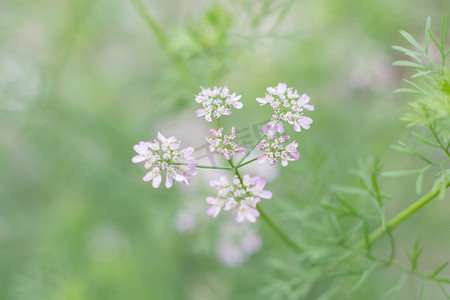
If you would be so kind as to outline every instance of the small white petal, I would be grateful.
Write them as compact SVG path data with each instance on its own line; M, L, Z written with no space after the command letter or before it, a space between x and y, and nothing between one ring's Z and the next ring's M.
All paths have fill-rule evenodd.
M165 184L166 188L171 188L173 183L173 180L171 176L167 175L166 177L166 181Z
M145 161L145 157L141 155L136 155L138 156L134 156L132 159L132 162L135 163L139 163Z
M158 174L153 180L153 184L151 185L155 188L158 188L159 187L162 180L162 178L160 174Z

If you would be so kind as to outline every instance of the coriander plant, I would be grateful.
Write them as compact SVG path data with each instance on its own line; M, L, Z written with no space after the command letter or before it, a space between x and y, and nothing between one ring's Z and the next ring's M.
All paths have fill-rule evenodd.
M164 176L166 189L172 187L173 180L187 184L199 169L221 170L229 173L213 179L209 184L216 191L202 199L205 214L216 219L222 212L231 213L237 223L255 223L260 216L294 252L294 258L286 260L276 259L272 261L272 273L260 293L274 299L361 299L367 290L371 278L387 276L390 285L380 297L390 299L403 299L412 293L421 299L429 299L428 291L431 284L439 288L443 296L450 300L450 278L442 275L449 262L443 262L431 272L421 269L419 263L422 253L418 238L410 251L406 250L407 264L402 261L394 229L420 210L429 202L436 198L443 199L450 183L450 78L446 63L450 50L446 46L446 22L443 18L440 39L431 31L431 22L429 17L426 22L424 47L405 31L399 31L414 49L397 46L392 47L408 56L410 60L396 61L394 65L414 68L415 74L403 81L410 86L397 91L411 93L411 111L404 116L409 128L416 129L410 133L426 148L413 146L400 142L391 148L416 157L423 162L423 168L391 171L389 166L382 167L379 158L369 158L362 161L356 174L358 186L336 186L332 193L321 199L315 199L315 205L305 208L302 217L293 217L299 226L295 235L289 234L273 220L271 212L263 209L265 200L283 201L277 194L270 191L270 186L262 175L243 173L241 168L254 163L286 166L300 158L298 133L309 128L313 121L308 115L314 108L307 93L302 94L283 83L267 88L264 96L255 99L261 107L270 106L272 118L260 128L261 138L251 147L245 147L237 142L238 134L235 127L227 128L222 126L221 120L229 117L234 109L242 109L241 96L225 87L202 88L193 100L202 106L195 113L213 125L205 139L209 145L209 150L222 158L223 166L200 165L195 162L193 147L181 148L178 139L172 136L168 138L158 131L158 140L140 142L133 147L138 154L132 158L132 163L143 163L147 172L142 180L151 181L154 188L158 188ZM388 220L386 206L388 201L396 201L384 192L380 177L391 178L406 175L417 175L415 190L421 197ZM415 280L419 282L417 290L413 292L404 289L407 280ZM387 237L389 248L387 253L380 251L380 239L383 235ZM296 134L292 137L285 134L285 126L292 126ZM433 183L427 186L431 178Z

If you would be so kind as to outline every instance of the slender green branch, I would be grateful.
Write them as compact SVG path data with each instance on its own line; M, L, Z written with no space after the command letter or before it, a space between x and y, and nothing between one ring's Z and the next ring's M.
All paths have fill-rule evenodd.
M237 169L242 167L253 162L257 160L257 158L254 158L246 162L240 164L236 166Z
M258 205L258 212L259 210L261 216L265 221L278 235L281 239L295 251L298 252L303 252L304 249L286 235L273 221L264 211L261 207L262 206Z
M208 169L213 169L230 170L234 170L234 168L228 167L222 167L201 165L196 165L198 166L194 166L197 168ZM172 163L170 164L177 165L187 165L190 163Z
M251 154L258 144L262 141L265 136L264 133L261 137L253 147L240 159L236 165L239 166L240 166L245 159Z
M425 205L438 195L440 192L440 188L430 192L421 198L401 212L387 222L385 226L381 226L371 232L369 236L368 243L371 244L377 239L400 224ZM360 249L364 247L366 243L364 240L359 242L356 246L357 249ZM450 181L447 181L446 188L450 187Z
M257 208L260 213L261 216L266 222L278 235L283 241L295 251L297 252L301 252L304 250L298 244L291 239L290 240L289 236L282 231L279 226L276 225L268 215L264 212L259 204L258 204ZM242 185L243 185L243 181L241 176L238 170L238 167L235 167L231 159L227 161L229 162L229 163L234 169L235 173L238 177Z
M440 146L445 152L450 159L450 153L447 146L446 148L441 141L435 129L435 127L431 126L431 123L428 127L432 133L435 139Z
M228 167L223 167L209 166L201 165L197 165L196 168L209 169L214 169L229 170L233 170L232 168Z
M168 36L164 32L149 12L148 9L141 0L131 0L135 8L147 24L155 36L159 44L163 50L178 70L180 74L186 77L190 74L190 70L184 60L171 48Z

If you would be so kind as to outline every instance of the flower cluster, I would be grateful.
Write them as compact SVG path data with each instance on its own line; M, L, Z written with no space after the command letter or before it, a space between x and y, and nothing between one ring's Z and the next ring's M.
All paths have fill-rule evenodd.
M230 108L233 107L237 109L242 109L243 105L239 100L242 96L235 93L230 94L229 90L226 86L224 87L216 87L212 89L206 89L202 88L202 91L195 97L195 101L203 105L203 109L199 109L195 112L197 116L205 116L205 119L209 122L211 122L213 117L217 119L222 115L230 115L231 113Z
M208 132L216 137L212 138L205 137L207 141L210 145L209 147L211 152L217 151L218 154L222 154L229 161L233 155L238 152L246 153L246 149L239 146L233 141L236 139L236 131L234 127L232 127L230 135L222 135L224 128L220 128L219 130L212 129Z
M162 180L162 172L165 171L166 176L166 180L165 184L166 188L171 188L174 179L179 182L189 183L189 176L195 175L197 172L195 168L197 164L192 162L195 160L191 156L195 150L191 147L180 150L180 142L174 137L165 138L162 134L158 132L158 142L156 139L152 142L141 142L132 148L139 154L132 158L132 163L138 163L145 162L144 166L147 169L151 169L142 179L147 182L153 180L152 186L157 189L160 185Z
M267 92L264 98L257 98L256 100L262 105L268 104L273 108L274 112L268 129L272 129L272 131L277 131L283 133L284 129L281 121L285 121L294 126L295 131L300 132L302 128L309 129L312 122L311 118L303 115L303 111L305 110L314 111L314 106L307 103L311 100L308 95L304 94L300 96L297 91L287 87L285 83L280 83L275 87L268 87Z
M272 199L272 193L264 189L266 182L258 176L252 177L248 174L241 176L238 169L257 160L262 163L267 161L271 166L279 162L286 167L290 161L294 161L299 159L298 145L296 141L288 142L289 136L284 134L284 122L291 124L298 133L302 129L309 129L312 122L311 118L303 115L304 110L314 111L314 106L309 104L310 99L305 93L300 96L296 89L288 88L285 83L280 83L275 87L268 87L264 98L255 99L262 105L269 104L273 110L272 118L262 129L264 136L249 152L235 142L237 137L235 127L231 128L231 134L225 134L224 128L210 129L211 136L206 138L211 152L216 152L228 159L231 167L222 167L197 165L192 157L194 151L192 147L180 149L180 142L174 137L167 138L158 132L158 139L151 142L141 142L133 147L138 154L131 159L134 164L144 162L145 168L149 170L143 178L144 181L152 181L153 188L158 188L162 181L162 177L166 176L165 187L170 188L174 180L188 184L191 176L196 174L196 168L209 169L228 169L236 175L230 180L224 176L210 182L211 186L217 189L217 197L207 197L206 201L210 206L207 210L207 216L217 217L221 211L235 211L238 224L246 221L254 223L260 215L257 206L261 199ZM194 97L196 102L202 104L203 108L196 111L197 116L204 116L207 122L212 122L213 118L217 119L223 115L230 115L232 107L239 109L243 107L241 96L230 92L227 87L202 88L202 91ZM191 228L196 225L190 214L179 215L180 228ZM238 163L234 166L233 158L238 152L245 153ZM263 152L256 158L247 159L253 150Z
M284 143L291 138L288 135L277 138L272 138L264 139L257 145L256 150L261 150L265 153L259 156L258 157L258 161L264 163L262 162L267 162L271 165L273 165L277 162L277 158L281 159L281 166L287 166L289 161L294 161L299 159L300 155L297 150L298 144L294 141L285 146Z
M222 210L226 211L237 210L237 214L236 221L240 223L246 220L253 223L256 222L256 219L260 214L256 207L261 198L268 199L272 198L272 192L264 190L265 182L266 181L257 176L251 177L247 174L243 176L242 181L236 174L230 183L226 176L221 176L219 180L214 180L210 182L211 186L217 189L217 197L207 197L206 202L211 205L207 210L207 214L213 217L217 217Z

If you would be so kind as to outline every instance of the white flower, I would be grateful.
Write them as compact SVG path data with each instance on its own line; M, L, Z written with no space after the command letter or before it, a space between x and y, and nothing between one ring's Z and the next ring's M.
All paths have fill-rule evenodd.
M313 121L311 118L303 115L303 110L313 111L315 106L308 104L310 100L308 95L302 93L301 97L297 91L287 87L286 83L280 83L275 87L268 87L267 92L264 98L255 98L261 105L270 104L270 105L274 111L271 121L268 125L265 126L265 130L272 134L277 131L282 132L282 124L280 128L281 121L285 121L294 126L294 130L298 132L302 130L300 128L309 129Z
M248 205L246 201L242 201L239 206L238 213L236 219L237 222L240 223L246 220L247 220L252 223L256 223L256 219L260 214L258 210Z
M195 98L195 102L202 104L203 108L196 111L196 116L205 116L205 119L209 122L211 122L213 117L217 119L222 115L230 115L231 113L230 107L233 107L237 109L241 109L244 105L239 101L242 96L235 93L230 94L228 87L224 87L216 87L211 90L210 88L207 89L201 88L202 90Z
M158 131L158 140L154 140L153 142L141 142L132 148L139 154L132 158L132 163L139 163L144 162L145 169L153 169L144 176L143 180L147 182L152 181L153 188L157 188L160 186L162 179L162 171L165 171L166 179L165 185L167 189L173 185L173 180L189 184L189 176L192 176L196 174L194 159L192 157L194 149L190 147L180 150L179 151L180 143L174 136L167 138Z
M232 156L238 152L246 153L246 149L237 145L234 141L236 137L236 132L235 127L232 127L231 134L229 135L223 135L222 133L224 129L220 128L219 130L212 129L208 132L217 138L211 138L205 137L207 141L210 145L210 151L212 152L217 151L218 154L222 154L228 160L230 160Z
M257 158L260 163L268 162L271 166L277 163L277 157L281 159L281 166L287 166L289 161L294 161L299 159L300 154L297 150L298 144L294 141L289 144L285 146L284 145L285 142L291 138L288 136L282 136L276 139L271 135L267 134L267 139L264 139L257 145L256 150L262 150L264 153Z
M247 221L254 223L259 215L259 212L256 208L261 199L270 199L272 195L271 191L264 190L265 185L265 181L258 176L252 177L246 173L241 179L238 175L234 176L231 183L225 176L221 176L219 180L214 180L210 182L211 186L217 189L217 197L207 197L205 201L211 205L207 210L207 214L213 217L217 217L221 211L237 211L236 221L239 222Z

